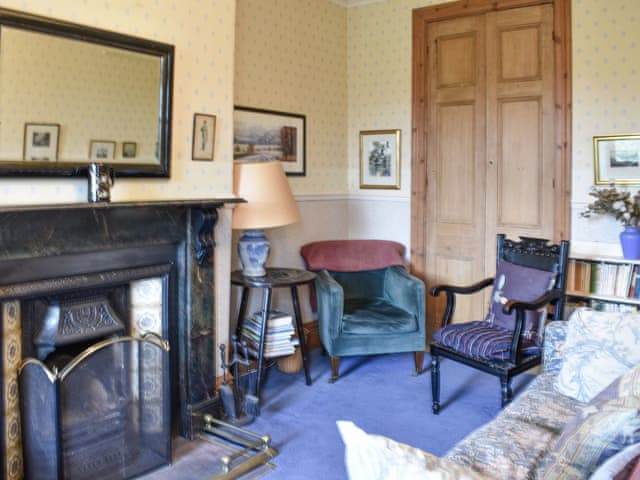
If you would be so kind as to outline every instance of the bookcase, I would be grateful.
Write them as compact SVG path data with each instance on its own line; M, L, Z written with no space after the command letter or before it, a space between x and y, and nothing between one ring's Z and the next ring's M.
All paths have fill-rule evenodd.
M573 309L579 306L589 306L597 310L608 311L624 311L637 312L640 306L640 260L630 260L612 256L599 256L572 254L569 259L567 271L567 275L565 316L569 315Z

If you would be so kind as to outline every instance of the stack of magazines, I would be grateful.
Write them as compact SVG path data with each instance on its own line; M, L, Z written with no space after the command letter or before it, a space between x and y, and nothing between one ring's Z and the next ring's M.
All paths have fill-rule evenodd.
M293 317L289 313L276 311L270 311L267 323L267 329L265 337L264 352L264 357L269 358L293 354L296 346L299 343L298 338L294 337ZM261 327L263 312L259 311L254 313L249 317L244 319L242 326L241 337L247 344L249 352L253 355L257 357L259 349Z

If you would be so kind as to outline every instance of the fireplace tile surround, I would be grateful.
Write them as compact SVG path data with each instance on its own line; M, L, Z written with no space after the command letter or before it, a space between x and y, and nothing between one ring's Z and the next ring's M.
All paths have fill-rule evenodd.
M4 470L2 477L11 480L22 478L20 418L16 372L22 362L21 323L21 305L25 300L104 285L119 285L125 277L131 289L131 313L136 329L157 331L164 322L170 347L171 413L174 433L192 439L199 430L199 420L203 414L215 412L217 408L215 393L215 364L217 353L215 347L213 249L215 244L213 235L218 209L226 203L236 203L241 199L219 199L93 204L51 205L0 208L0 303L2 346L1 418L0 453ZM167 308L159 308L163 291L167 291ZM163 277L158 272L166 271L167 288L163 289Z

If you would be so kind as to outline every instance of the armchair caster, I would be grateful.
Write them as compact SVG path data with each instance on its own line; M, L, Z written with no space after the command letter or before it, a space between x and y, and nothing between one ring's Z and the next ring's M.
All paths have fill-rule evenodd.
M438 402L434 402L432 405L432 411L434 415L438 415L440 410L440 405Z

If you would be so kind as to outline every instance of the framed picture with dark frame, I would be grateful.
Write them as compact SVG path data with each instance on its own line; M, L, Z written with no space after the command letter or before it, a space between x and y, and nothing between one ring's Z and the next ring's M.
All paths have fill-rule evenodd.
M205 161L214 161L215 132L216 118L214 115L195 113L193 123L192 160Z
M107 140L91 140L90 143L89 156L90 160L95 161L102 162L114 159L115 153L116 142Z
M58 153L60 125L51 123L25 123L24 131L23 160L45 162L58 160Z
M360 189L400 189L400 150L401 130L395 129L393 130L372 130L360 132L360 157L359 161L360 179Z
M625 135L593 136L594 159L594 176L596 185L640 185L640 134Z
M137 156L137 142L125 141L123 142L122 143L122 150L121 154L123 159L134 158Z
M236 106L234 112L234 160L240 161L267 160L278 160L282 163L283 169L288 176L306 176L306 115L240 106Z

